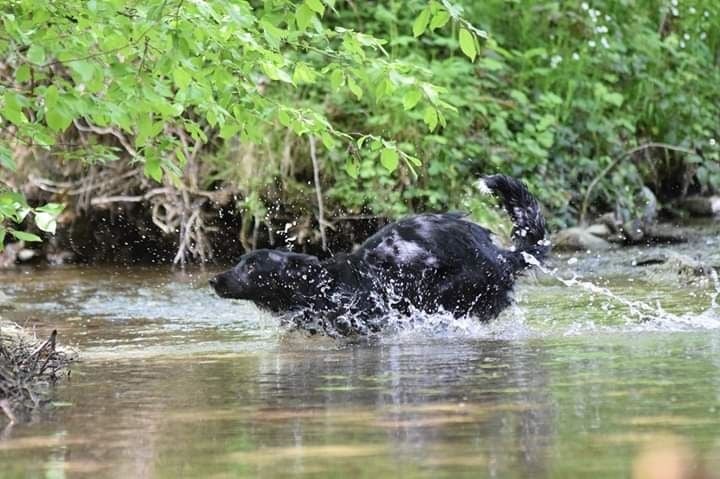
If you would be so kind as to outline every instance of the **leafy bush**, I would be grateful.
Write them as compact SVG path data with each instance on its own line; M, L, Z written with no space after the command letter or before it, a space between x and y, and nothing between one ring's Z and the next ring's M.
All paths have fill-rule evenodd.
M494 215L472 187L475 176L500 171L524 178L549 211L552 226L563 226L620 204L630 209L638 187L647 183L664 198L720 188L718 150L720 7L710 0L675 2L620 1L385 1L359 7L356 3L326 0L205 1L153 0L129 4L115 0L46 2L14 0L1 5L0 47L4 60L0 73L1 162L6 191L24 189L34 201L63 199L79 210L130 201L143 203L163 232L180 235L177 262L210 255L204 236L213 218L228 208L242 213L241 239L247 244L247 232L280 217L304 218L316 225L341 217L357 215L397 216L416 210L468 209L478 216ZM318 218L316 194L321 189L327 218ZM24 219L6 211L0 221Z

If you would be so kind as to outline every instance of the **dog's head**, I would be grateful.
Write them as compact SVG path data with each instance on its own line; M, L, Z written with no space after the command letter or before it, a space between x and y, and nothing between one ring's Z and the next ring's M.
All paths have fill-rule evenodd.
M235 267L210 279L209 283L220 297L227 298L251 300L259 306L277 312L288 310L294 306L300 306L303 299L310 296L320 288L324 269L315 256L296 253L270 250L257 250L243 256Z

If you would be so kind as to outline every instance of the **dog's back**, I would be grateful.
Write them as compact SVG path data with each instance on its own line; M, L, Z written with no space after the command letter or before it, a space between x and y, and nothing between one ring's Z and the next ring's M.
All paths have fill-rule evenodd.
M371 237L353 254L356 263L364 265L364 277L371 277L374 289L384 289L393 307L404 312L411 308L429 312L435 312L442 309L457 316L472 314L482 319L491 319L507 304L507 293L512 287L514 270L511 262L507 260L505 251L500 249L493 243L488 230L466 219L465 215L457 213L423 214L409 217L386 226Z
M510 177L496 175L484 179L484 186L498 195L513 221L513 249L503 249L494 243L489 230L471 221L463 213L425 214L415 215L387 225L367 240L356 252L344 259L365 280L358 285L385 292L386 301L403 312L411 308L429 312L443 310L457 316L472 315L483 321L496 317L511 301L510 296L516 276L529 266L524 255L531 254L541 261L550 247L545 241L545 223L537 202L522 183Z

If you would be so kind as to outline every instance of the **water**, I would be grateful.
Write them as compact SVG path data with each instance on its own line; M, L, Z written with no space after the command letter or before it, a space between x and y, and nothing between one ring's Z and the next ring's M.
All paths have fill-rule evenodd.
M684 467L701 478L720 472L720 313L710 305L716 292L711 279L679 277L675 271L661 267L634 268L630 264L640 251L632 249L595 256L556 257L552 265L556 275L606 288L620 300L539 274L526 278L518 288L518 305L487 326L464 320L440 334L432 324L371 341L341 341L281 332L276 321L246 304L214 298L205 282L211 272L178 273L164 268L115 268L74 267L1 272L0 316L36 329L40 336L57 327L62 343L75 345L83 354L70 379L57 387L53 413L30 424L7 427L0 418L0 477L149 477L428 477L548 478L565 477L640 477L649 471ZM709 264L720 264L720 253L712 233L678 249L686 253L702 252ZM655 319L639 318L624 301L645 304L658 314Z

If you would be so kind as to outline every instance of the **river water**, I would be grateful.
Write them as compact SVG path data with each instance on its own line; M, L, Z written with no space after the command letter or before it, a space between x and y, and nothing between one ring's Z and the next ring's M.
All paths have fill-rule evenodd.
M658 310L657 320L640 321L621 303L578 287L564 286L547 274L530 275L518 285L518 304L488 326L465 320L442 332L428 325L374 340L341 341L284 332L273 318L244 303L215 298L206 284L211 271L176 272L164 267L150 268L66 267L1 272L0 315L44 334L57 327L61 343L77 348L82 358L55 390L52 412L28 424L8 426L0 418L0 477L218 478L241 477L577 478L657 477L647 471L678 472L674 477L720 477L720 311L710 306L715 289L711 279L682 276L672 265L633 267L632 261L647 251L632 248L609 253L555 256L552 263L565 278L574 273L629 300L640 301ZM707 230L700 238L671 250L700 257L709 264L720 265L720 245L716 230Z

